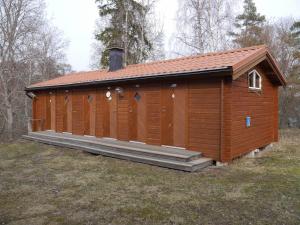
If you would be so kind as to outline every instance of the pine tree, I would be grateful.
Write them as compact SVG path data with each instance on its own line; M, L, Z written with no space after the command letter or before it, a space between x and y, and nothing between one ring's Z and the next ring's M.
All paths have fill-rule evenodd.
M257 12L257 9L253 0L244 0L244 10L243 14L237 16L235 20L235 27L237 30L237 32L231 32L230 35L234 37L233 41L241 47L247 47L255 45L263 44L264 43L263 38L263 31L264 33L263 27L266 21L266 20L265 16Z
M300 21L296 21L298 22L295 22L291 28L291 33L295 41L296 49L298 57L299 59L300 57Z
M150 9L149 5L144 4L135 0L96 0L97 5L99 10L99 14L102 21L106 21L101 31L96 34L96 39L101 42L104 51L102 52L101 59L101 65L106 68L108 64L108 53L107 49L111 47L124 47L126 64L134 64L139 63L147 59L152 49L152 44L148 37L146 16Z
M297 22L296 21L290 29L290 35L289 42L290 48L292 48L294 60L293 59L293 63L290 74L290 80L292 80L298 83L299 83L300 75L300 21Z

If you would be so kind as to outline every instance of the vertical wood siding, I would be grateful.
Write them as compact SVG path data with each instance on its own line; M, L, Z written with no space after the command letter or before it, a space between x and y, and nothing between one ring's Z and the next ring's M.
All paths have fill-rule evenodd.
M129 135L129 140L133 141L137 141L138 140L137 136L138 124L138 111L137 113L138 107L138 103L139 103L141 99L137 100L135 97L135 95L141 95L137 92L139 91L135 88L129 88L128 93L129 91L128 101L128 105L129 119L128 123Z
M160 86L148 86L146 92L146 115L147 119L146 130L146 142L147 144L151 144L160 145L161 143L161 90Z
M65 106L65 99L64 92L62 91L58 91L56 95L56 132L62 132L66 131L65 128L65 120L64 118L66 117Z
M97 89L95 95L95 136L98 137L103 137L104 135L104 128L103 130L104 124L104 102L102 101L106 100L104 98L104 91L100 89Z
M172 96L174 93L174 89L170 87L172 85L168 83L162 85L161 96L161 133L162 139L161 141L162 145L166 145L170 146L173 145L173 138L174 132L173 134L174 123L173 125L174 117L174 99Z
M273 86L273 94L274 92L273 100L274 104L273 109L273 136L274 142L278 142L279 140L279 133L278 135L279 129L279 105L278 103L279 99L278 92L278 88L277 86Z
M56 92L52 92L51 96L50 94L51 106L51 130L55 131L56 129Z
M83 107L83 93L80 91L75 91L75 89L72 93L72 120L73 118L72 125L72 133L78 135L83 135L84 133L84 117L83 112L84 114Z
M186 104L187 90L187 86L185 82L179 83L177 81L177 86L174 90L175 97L174 102L174 114L173 125L174 123L173 145L179 147L186 147L185 132L186 134L186 116L185 116L187 111Z
M43 130L43 102L44 98L42 93L39 93L35 99L34 98L33 105L33 131L39 131Z
M130 132L129 125L129 91L126 89L124 89L124 93L116 96L118 102L117 107L117 130L118 128L117 134L117 138L120 140L128 141L129 139L129 130Z
M45 122L44 129L46 130L50 130L51 128L51 101L50 96L47 92L45 95Z
M65 94L65 98L68 100L65 100L65 113L66 115L65 114L66 119L65 117L66 125L66 132L72 133L72 121L73 123L72 114L72 91L69 91L69 92Z
M222 139L223 137L222 143L221 150L222 148L222 153L220 161L225 162L227 162L231 160L231 150L232 124L232 82L231 78L224 78L224 82L223 103L223 132Z
M117 109L118 99L116 94L112 89L111 94L112 92L112 98L109 102L109 110L110 116L109 114L110 122L110 129L109 127L110 133L110 137L113 138L117 139L117 131L118 127L117 120Z
M138 103L136 103L137 105L137 139L138 141L146 143L147 139L147 125L146 127L147 122L146 105L146 91L144 87L141 87L136 90L136 91L140 96L141 97Z

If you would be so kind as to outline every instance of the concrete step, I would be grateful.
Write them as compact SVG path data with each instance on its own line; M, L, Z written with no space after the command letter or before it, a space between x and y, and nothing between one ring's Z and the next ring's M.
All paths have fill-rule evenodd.
M192 161L186 162L176 160L161 158L158 156L149 156L134 154L135 153L122 152L118 150L105 148L100 148L92 146L86 144L82 144L67 142L63 140L56 140L50 139L46 137L41 137L30 135L24 135L23 138L29 140L35 141L43 143L57 146L83 150L91 153L96 154L117 158L127 160L148 164L154 165L162 167L191 172L197 171L202 169L208 166L212 165L212 159L202 157Z
M28 134L29 136L34 137L46 138L49 140L59 141L69 143L81 145L86 145L97 148L114 150L116 151L139 155L144 156L154 157L158 157L164 159L174 160L178 161L187 162L197 159L201 157L201 153L183 150L173 149L160 148L155 146L151 146L142 144L138 144L119 141L113 141L109 140L90 137L77 136L69 134L61 134L53 132L46 132L48 133L40 132L33 132Z

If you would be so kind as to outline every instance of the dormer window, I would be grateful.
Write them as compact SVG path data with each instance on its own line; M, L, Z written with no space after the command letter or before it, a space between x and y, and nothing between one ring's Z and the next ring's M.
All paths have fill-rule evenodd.
M252 70L248 75L248 81L249 89L256 90L261 90L262 86L262 80L261 76L256 70Z

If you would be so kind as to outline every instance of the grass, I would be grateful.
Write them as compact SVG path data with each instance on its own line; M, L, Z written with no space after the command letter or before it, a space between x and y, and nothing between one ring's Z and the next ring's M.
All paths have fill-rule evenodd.
M22 224L26 225L57 224L139 224L222 224L226 225L257 224L281 224L299 224L300 218L300 130L284 130L281 134L281 142L273 146L271 150L254 159L245 158L238 160L226 167L216 168L210 168L198 173L188 173L166 169L99 156L92 155L78 151L54 147L21 140L11 144L0 144L0 224Z

